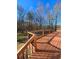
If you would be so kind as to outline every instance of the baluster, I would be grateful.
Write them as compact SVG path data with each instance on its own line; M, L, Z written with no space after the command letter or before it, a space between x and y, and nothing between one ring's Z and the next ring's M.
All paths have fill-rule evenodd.
M30 51L30 57L32 54L32 44L30 43L29 45L30 49L29 47Z
M29 44L27 50L28 48L28 59L30 56L30 46Z
M31 43L32 47L32 54L33 52L33 45Z
M25 59L28 59L28 49L26 47L25 52Z
M44 31L43 29L42 34L44 37Z
M24 51L22 54L23 59L25 59L24 56Z
M37 49L37 45L36 45L36 38L35 37L33 38L34 39L32 43L33 43L34 47L32 46L32 53L35 46L35 49ZM32 45L32 44L31 44Z
M32 44L30 43L31 54L32 56Z
M17 54L17 59L19 59L19 56Z
M19 59L23 59L23 55L22 52L19 56Z

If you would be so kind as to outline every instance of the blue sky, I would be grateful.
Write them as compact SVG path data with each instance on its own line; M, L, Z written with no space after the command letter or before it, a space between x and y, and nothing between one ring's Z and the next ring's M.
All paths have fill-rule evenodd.
M21 5L24 9L26 12L32 7L35 11L39 3L43 4L43 5L45 8L48 3L50 7L50 10L52 10L52 9L56 3L60 3L62 1L60 0L17 0L17 4ZM58 19L58 21L59 25L61 21L60 22L61 18L61 14L60 16L61 13L60 13L57 19ZM48 22L48 21L47 20L47 22Z

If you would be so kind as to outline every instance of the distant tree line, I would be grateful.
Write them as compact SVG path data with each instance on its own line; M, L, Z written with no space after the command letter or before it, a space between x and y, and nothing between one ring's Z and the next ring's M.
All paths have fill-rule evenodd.
M55 6L52 8L52 10L50 10L50 7L49 4L46 6L46 13L44 13L45 10L44 10L44 6L42 4L39 4L36 10L33 10L33 8L30 9L28 12L25 11L24 8L21 6L20 5L17 5L17 9L18 11L17 11L17 32L27 32L27 31L32 31L32 30L39 30L39 29L51 29L53 30L56 31L56 28L57 28L57 17L58 17L58 14L60 10L60 6L58 4L55 4ZM44 23L47 21L45 19L47 19L49 21L49 24L46 25ZM46 14L44 15L44 14ZM51 12L52 11L52 12Z

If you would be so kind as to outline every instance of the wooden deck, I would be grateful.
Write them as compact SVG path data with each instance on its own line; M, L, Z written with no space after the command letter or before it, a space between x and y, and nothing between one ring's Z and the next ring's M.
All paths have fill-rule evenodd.
M60 32L54 32L52 33L47 35L41 38L36 41L37 46L37 50L34 52L33 52L31 57L29 58L32 59L61 59L60 55L61 57L61 42L60 38L61 36Z

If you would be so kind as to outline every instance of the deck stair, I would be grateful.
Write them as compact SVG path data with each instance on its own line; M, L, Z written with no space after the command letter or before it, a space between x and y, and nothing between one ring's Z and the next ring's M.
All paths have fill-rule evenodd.
M60 39L58 35L60 34L56 33L53 34L52 33L50 34L39 39L38 39L36 43L37 43L37 49L33 54L32 52L32 57L31 55L30 59L60 59L60 55L62 54L60 54L61 48L60 50L60 46L59 42L60 44ZM53 36L55 37L53 39L52 35ZM52 41L49 41L50 40Z
M61 35L60 32L52 32L54 33L50 33L37 39L35 38L38 38L34 35L36 34L30 33L32 36L24 45L18 52L17 55L18 56L17 59L61 59L61 38L60 40ZM30 48L31 52L31 53L29 57L28 56L28 52L27 52ZM44 35L44 32L43 33Z

